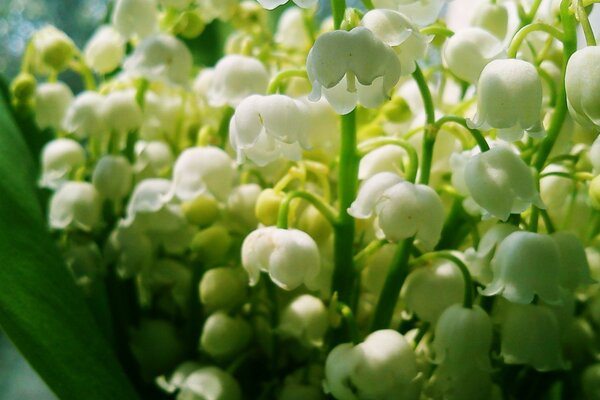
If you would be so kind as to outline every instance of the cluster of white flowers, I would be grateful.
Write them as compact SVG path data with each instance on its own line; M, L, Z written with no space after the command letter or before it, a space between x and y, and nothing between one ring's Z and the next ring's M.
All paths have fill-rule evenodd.
M599 342L600 325L600 177L600 54L587 20L586 1L562 0L559 9L546 1L474 1L470 22L443 21L443 12L459 5L445 0L370 0L353 9L343 0L332 0L333 17L320 21L318 0L115 0L109 25L100 26L81 52L65 33L49 26L33 34L22 72L12 84L13 106L34 109L36 126L55 135L41 150L39 186L49 192L48 223L76 280L88 296L98 296L98 282L115 285L136 305L127 309L130 352L140 367L134 373L180 399L236 400L244 398L380 400L540 398L563 389L568 399L597 399L600 385ZM194 64L205 49L189 41L205 34L231 32L211 49L224 54L202 66ZM75 93L57 77L68 68L80 74L86 90ZM277 24L270 22L270 11L286 4ZM588 42L577 45L576 27L581 24Z

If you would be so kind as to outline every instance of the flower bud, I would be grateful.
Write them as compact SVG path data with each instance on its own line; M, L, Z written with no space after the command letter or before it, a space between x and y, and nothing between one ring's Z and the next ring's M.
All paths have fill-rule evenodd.
M54 71L59 72L65 69L73 58L76 52L76 47L72 40L63 32L52 26L46 26L35 33L32 39L34 48L39 59L43 67L48 67Z
M135 98L135 90L114 91L106 96L102 104L101 115L110 130L119 134L124 134L130 131L137 129L141 126L143 118L143 113Z
M279 206L284 197L283 192L275 192L273 189L269 188L261 192L256 201L255 212L259 222L264 225L269 226L277 224Z
M131 166L125 157L121 156L105 155L97 162L92 175L92 182L95 187L102 196L108 199L116 201L120 200L128 195L132 184L132 170Z
M258 225L258 220L255 212L258 199L261 192L261 187L257 184L251 183L253 184L246 184L235 187L227 200L227 209L232 221L238 225L243 231L252 230Z
M285 336L296 338L304 345L308 347L319 347L323 344L323 340L328 327L328 312L322 301L319 298L306 294L297 297L285 307L282 313L278 330Z
M549 309L542 306L527 304L512 304L508 310L501 331L501 354L506 364L526 364L539 371L547 371L564 369L568 366L563 360L561 351L558 324L555 316Z
M422 267L415 270L409 274L402 288L401 296L406 304L407 309L412 311L422 320L435 324L439 317L446 309L454 304L462 302L464 294L464 280L460 271L452 262L445 261L435 263L432 267Z
M497 135L501 140L514 141L521 139L524 131L534 138L541 138L545 136L545 130L541 123L542 87L541 80L535 67L528 62L516 59L502 59L492 61L486 65L480 75L477 87L478 95L477 112L473 119L467 121L470 128L488 130L494 128L498 129Z
M216 367L210 366L201 368L189 374L183 383L176 400L196 400L200 399L213 400L242 400L241 390L236 380L228 373Z
M156 32L158 29L157 5L155 0L116 0L111 17L111 21L116 30L128 40L135 36L143 38Z
M596 46L589 46L575 52L569 59L566 69L565 76L565 86L567 98L567 103L571 115L576 122L587 128L596 128L600 126L600 109L598 105L600 101L600 96L598 88L598 82L600 78L600 72L596 67L600 61L600 47Z
M252 334L252 330L248 322L240 317L231 317L222 311L217 311L209 316L205 322L200 339L200 348L209 355L218 359L224 359L229 358L244 349L249 344Z
M396 84L400 76L400 63L394 51L379 39L369 30L363 27L357 27L348 32L340 30L326 33L318 37L309 53L307 60L307 67L308 77L312 85L312 90L308 100L317 101L323 95L338 114L346 114L352 111L358 103L368 108L376 108L389 97L389 92Z
M143 269L138 277L138 286L142 305L145 302L149 304L153 303L160 310L170 315L180 315L189 312L192 277L192 270L185 265L171 259L163 258L154 263L150 268Z
M116 264L117 275L123 279L129 278L133 276L144 269L149 268L153 262L153 248L152 243L146 234L144 234L137 226L126 226L120 223L110 235L108 239L105 254L106 261L112 263Z
M518 231L506 237L501 243L492 262L493 280L481 293L486 296L501 295L512 302L523 304L531 303L536 295L542 300L550 304L556 304L560 302L559 282L561 269L559 248L555 241L549 236L530 232Z
M582 390L585 396L585 400L594 400L600 398L600 363L596 363L589 366L585 369L581 375L581 380Z
M416 358L411 346L401 334L393 330L374 331L361 343L355 346L350 343L339 344L329 353L325 365L325 390L338 400L378 399L413 400L419 399L420 389L420 381Z
M53 195L50 201L49 212L49 223L51 228L56 229L79 229L85 231L90 231L99 225L101 214L101 207L100 196L92 184L83 182L67 182L59 188L57 192Z
M202 195L214 196L218 200L225 200L231 191L234 172L234 168L232 160L226 152L219 148L215 147L195 147L184 150L178 157L173 169L173 194L178 198L182 200L190 200Z
M105 97L96 92L90 91L84 91L76 96L74 100L67 109L65 116L62 122L63 128L68 132L74 133L76 137L80 139L88 138L99 138L108 133L108 127L101 113L103 108Z
M464 179L469 192L475 202L489 214L506 222L511 213L521 213L532 204L540 208L545 208L536 189L534 180L531 170L519 156L504 146L497 146L488 151L475 155L467 161L464 171Z
M589 185L588 193L590 201L592 205L596 210L600 210L600 174L592 179Z
M98 28L90 40L88 41L84 50L84 57L87 64L94 70L100 74L106 74L111 72L118 68L125 54L125 42L122 36L113 27L104 25Z
M506 57L506 52L503 45L500 40L490 33L480 28L467 28L459 31L449 38L445 45L443 52L443 60L453 74L465 81L471 83L476 83L482 71L487 64L493 60Z
M220 59L214 68L214 73L212 81L208 94L209 104L214 107L219 107L225 105L236 107L243 99L252 94L265 94L269 81L269 73L263 64L255 58L238 55L228 55Z
M302 51L304 51L310 47L312 43L306 28L303 11L298 8L287 8L281 15L278 21L276 34L274 38L276 43L284 48Z
M34 76L28 73L24 73L22 72L15 78L11 84L11 92L13 96L18 103L25 103L29 101L34 95L36 91L37 82Z
M331 224L316 207L310 204L300 214L298 221L298 229L299 229L307 233L314 239L316 243L320 244L324 243L328 239L329 239L332 232L332 228Z
M35 115L36 123L40 129L50 128L56 130L60 130L62 120L73 100L73 94L70 88L65 84L60 81L55 83L43 83L37 86L36 90L35 99L36 114Z
M226 228L220 225L215 225L200 231L194 237L190 246L192 251L197 254L198 258L207 265L213 265L223 260L230 248L232 240L231 236Z
M268 272L272 281L284 290L293 290L304 283L310 289L317 289L312 285L320 270L320 257L317 245L309 235L302 231L294 229L283 229L272 227L256 229L246 237L242 245L242 264L248 274L250 285L253 286L257 284L260 277L260 271Z
M508 12L507 7L503 4L492 4L485 2L478 2L475 6L475 11L471 19L471 26L478 27L484 29L498 38L498 39L503 40L506 36L508 25Z
M187 220L192 224L204 227L208 226L215 222L219 216L220 211L216 200L209 196L199 196L194 199L183 203L181 205L183 213Z
M184 43L172 36L165 34L157 34L146 38L139 44L123 64L123 70L127 76L136 77L142 77L146 79L163 82L176 85L187 86L190 78L192 66L192 55Z
M241 268L220 267L211 269L205 272L199 284L200 302L209 309L216 310L221 309L227 311L240 305L246 297L247 291L247 284L246 277Z
M85 151L79 143L71 139L63 138L48 141L42 150L41 163L42 174L39 184L42 188L57 189L71 178L78 169L84 166L86 158Z
M288 159L298 161L301 157L302 148L306 149L310 147L308 140L308 128L309 112L304 103L283 95L272 95L268 96L252 95L242 100L230 121L230 142L233 148L237 153L237 162L241 164L246 157L258 165L263 166L278 159L282 156Z

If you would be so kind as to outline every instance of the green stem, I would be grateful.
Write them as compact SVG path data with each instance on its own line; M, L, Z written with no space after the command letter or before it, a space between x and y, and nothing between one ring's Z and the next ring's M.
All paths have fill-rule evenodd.
M334 29L336 30L340 29L344 17L346 6L346 0L331 0L331 4L332 14L334 25Z
M395 145L400 147L406 151L409 159L408 166L405 176L407 180L413 183L415 182L418 168L418 156L416 151L412 145L407 141L399 138L391 137L379 137L361 143L358 147L359 157L363 157L368 153L379 147L386 145Z
M347 211L356 197L358 184L358 171L359 159L357 149L356 114L356 109L348 114L341 116L341 132L340 155L338 167L338 213L337 222L333 225L334 237L334 269L332 283L332 292L338 292L339 300L353 307L353 289L355 278L355 271L353 265L354 231L355 231L354 220Z
M400 292L402 286L408 274L408 263L413 245L414 238L412 237L399 243L391 265L388 271L375 311L371 328L371 332L381 329L389 328Z
M435 259L445 259L450 261L456 265L460 270L464 280L465 288L464 290L463 307L468 308L472 308L474 295L473 290L473 281L468 268L463 261L449 251L437 251L428 253L414 260L411 264L415 265L427 261Z
M556 107L551 119L546 138L542 141L533 165L538 171L542 170L549 155L557 139L567 114L566 90L564 83L560 85L557 96ZM573 15L569 12L569 0L563 0L560 7L561 19L564 31L563 38L563 50L562 73L561 82L565 81L566 66L571 56L577 49L576 22Z
M227 144L229 135L229 127L230 121L234 114L234 110L232 107L226 106L221 119L218 131L218 136L220 140L219 144L221 148L225 148Z
M388 243L388 241L383 239L377 239L372 241L355 256L354 255L354 260L355 266L363 261L362 260L373 254L378 250ZM361 268L357 266L358 270Z
M580 23L586 40L586 44L589 46L596 46L596 42L594 33L587 14L581 0L576 0L576 4L575 9L576 16Z
M533 3L529 12L527 15L527 23L528 23L534 20L535 17L541 4L542 0L534 0L534 3Z
M430 175L434 146L436 138L436 133L433 125L435 124L435 110L431 93L428 86L427 82L420 68L417 64L416 69L412 74L413 78L416 82L423 101L426 115L426 123L423 141L421 165L421 174L419 178L419 183L424 184L428 184Z
M564 41L565 34L561 31L555 27L541 22L537 22L525 26L518 31L513 38L507 52L507 56L510 58L515 58L520 47L528 34L537 31L542 31L547 33L551 35L560 41Z
M433 25L422 28L420 31L421 34L426 35L435 35L447 37L451 37L454 35L454 31L451 30L445 27L437 25Z
M284 229L288 229L288 218L291 201L296 198L301 198L311 203L333 226L337 219L336 211L321 198L311 193L297 190L287 193L287 194L281 203L278 212L277 227Z
M445 116L438 119L435 123L435 128L440 129L445 123L452 122L457 123L461 125L467 129L476 142L482 152L486 152L490 149L488 144L481 132L479 130L470 128L467 123L465 118L457 116Z
M539 211L542 218L544 222L545 228L546 226L546 231L550 234L554 233L556 231L555 226L550 217L546 209L540 209Z
M296 77L308 79L307 71L304 69L294 69L282 71L275 76L271 81L268 86L267 90L267 94L274 94L278 92L283 82L288 79Z
M373 10L375 7L372 1L373 0L361 0L361 1L367 10Z

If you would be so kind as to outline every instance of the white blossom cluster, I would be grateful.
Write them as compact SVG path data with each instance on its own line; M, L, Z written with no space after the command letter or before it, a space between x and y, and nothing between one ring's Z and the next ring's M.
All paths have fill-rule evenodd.
M474 1L469 21L445 21L455 3L449 0L370 0L353 9L343 0L332 0L333 16L318 21L318 0L116 0L109 24L99 27L82 51L56 27L46 27L33 34L21 73L11 85L14 106L34 109L36 126L54 136L41 151L39 185L49 195L47 220L73 276L87 296L99 296L106 286L122 290L133 303L124 330L141 378L180 400L295 399L383 400L451 399L455 400L543 398L548 392L564 392L562 399L600 399L600 237L600 68L600 54L587 20L588 1ZM206 66L197 62L205 50L198 43L208 31L220 33L223 56ZM86 89L76 94L59 79L68 68L80 75ZM577 43L576 26L582 25L587 41ZM287 4L277 21L271 11Z

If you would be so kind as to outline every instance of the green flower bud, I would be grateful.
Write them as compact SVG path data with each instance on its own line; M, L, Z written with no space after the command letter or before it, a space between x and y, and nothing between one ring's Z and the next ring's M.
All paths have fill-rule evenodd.
M220 311L209 316L205 323L200 340L200 348L213 357L218 358L228 358L243 350L248 344L251 338L252 331L249 323L240 317L231 317L224 312Z
M200 35L204 30L206 26L205 22L202 19L197 11L185 11L173 28L173 33L187 39L191 39L196 37Z
M600 209L600 175L598 176L597 176L590 182L588 194L592 205L595 209Z
M28 101L32 98L35 93L37 83L34 76L28 73L20 73L13 81L11 85L11 92L15 100L19 103L24 103Z
M192 240L191 247L192 251L196 253L198 258L204 263L208 265L214 264L220 262L225 256L229 250L231 245L231 237L228 231L225 227L218 225L214 225L197 233Z
M199 293L201 302L207 309L220 309L229 310L238 306L244 301L247 293L247 280L243 271L239 268L219 267L207 271L203 276L199 284Z
M277 224L278 213L279 207L284 197L283 193L274 191L275 190L269 188L262 191L256 200L255 212L259 222L268 226Z
M214 198L206 196L199 196L194 199L183 203L181 207L185 217L192 224L203 226L208 226L215 222L219 216L219 209L217 201Z
M298 222L298 228L307 233L318 243L323 243L329 238L332 232L332 227L330 223L313 205L309 205L306 209L303 210Z
M59 72L65 69L74 56L76 51L75 43L63 32L52 26L47 26L36 32L32 40L37 54L42 65Z

